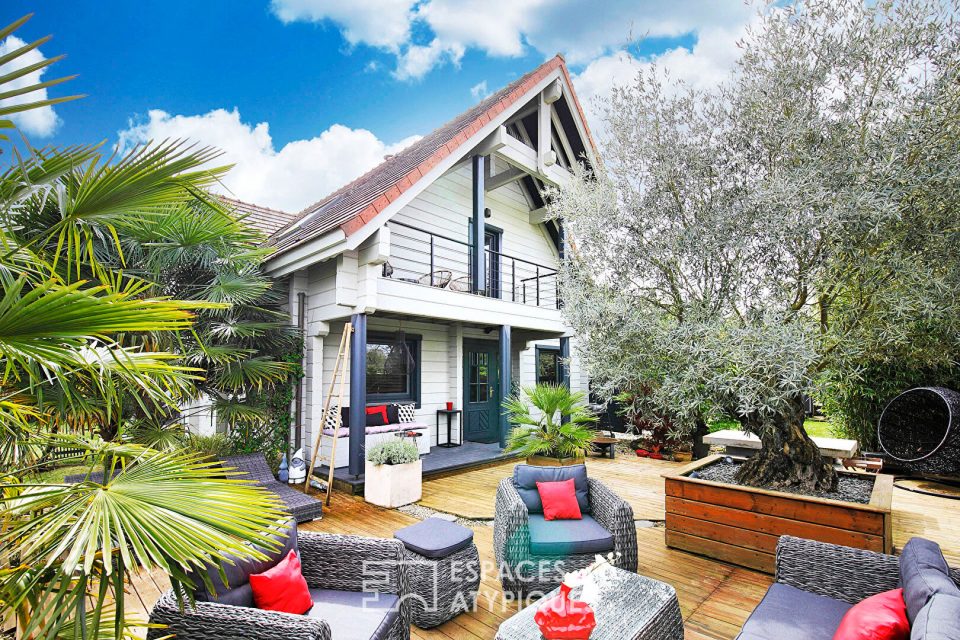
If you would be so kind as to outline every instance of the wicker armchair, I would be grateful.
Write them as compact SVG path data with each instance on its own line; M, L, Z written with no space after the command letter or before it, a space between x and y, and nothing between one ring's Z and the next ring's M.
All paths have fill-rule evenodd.
M299 532L297 537L304 577L316 602L321 603L325 597L334 603L341 616L350 614L350 610L342 605L344 591L358 596L360 592L390 594L399 598L399 613L389 626L381 625L372 637L382 640L410 640L410 614L406 570L402 562L404 546L400 541L356 536ZM150 623L164 626L148 630L148 640L155 640L173 635L179 640L212 640L222 638L260 640L277 640L283 638L296 638L304 640L337 640L336 629L352 631L354 621L342 619L335 623L318 616L312 611L302 616L263 610L251 607L197 601L193 606L186 604L182 611L173 592L169 590L163 594L151 612ZM366 607L359 606L355 610L358 616Z
M284 503L287 509L296 519L298 523L308 522L322 517L322 502L277 480L268 465L262 453L226 457L221 463L225 467L233 468L247 475L236 475L231 477L255 480L259 485L277 495Z
M520 597L535 593L544 593L559 586L565 573L583 568L594 562L596 553L587 553L558 556L535 555L531 549L528 508L521 498L512 478L506 478L498 485L494 526L494 550L504 592ZM590 515L612 535L617 556L613 564L627 571L636 572L638 557L636 529L632 507L598 480L588 479Z

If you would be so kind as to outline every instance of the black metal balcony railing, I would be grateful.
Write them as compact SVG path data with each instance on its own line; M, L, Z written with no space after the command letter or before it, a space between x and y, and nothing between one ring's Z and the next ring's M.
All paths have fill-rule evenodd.
M391 259L384 265L383 276L461 292L474 292L471 274L473 247L469 242L424 230L402 222L391 221ZM490 249L485 249L485 286L480 295L546 308L560 308L557 269Z

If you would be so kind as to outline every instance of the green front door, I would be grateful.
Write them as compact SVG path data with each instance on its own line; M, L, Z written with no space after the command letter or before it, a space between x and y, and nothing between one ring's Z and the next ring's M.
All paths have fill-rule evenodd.
M469 441L490 443L499 441L499 384L498 343L487 341L468 341L464 340L464 438Z

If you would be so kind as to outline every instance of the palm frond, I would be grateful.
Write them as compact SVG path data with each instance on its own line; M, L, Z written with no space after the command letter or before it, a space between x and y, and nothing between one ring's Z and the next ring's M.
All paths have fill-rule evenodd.
M275 361L261 356L260 356L226 364L216 377L216 382L224 388L233 391L240 391L249 387L259 389L285 380L292 370L291 363Z
M518 394L510 397L504 401L503 407L514 427L508 436L506 450L517 452L529 457L536 455L561 458L585 456L596 433L592 426L599 419L587 409L585 402L586 395L581 392L573 392L561 385L539 384L522 390L524 397Z
M46 36L18 48L0 56L0 68L7 64L13 70L0 77L0 100L7 100L39 91L69 81L76 76L63 77L20 87L8 88L13 82L27 75L44 69L61 60L63 56L45 58L35 63L24 65L16 64L17 60L49 41L51 36ZM55 105L82 97L77 95L21 102L16 100L0 107L0 129L14 128L13 123L6 116L42 107ZM33 14L28 14L0 30L0 41L4 41L31 18ZM0 140L9 140L8 136L0 133Z

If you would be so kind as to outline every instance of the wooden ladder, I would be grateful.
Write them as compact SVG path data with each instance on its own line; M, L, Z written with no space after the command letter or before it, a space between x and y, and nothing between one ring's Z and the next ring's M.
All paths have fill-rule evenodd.
M331 500L337 444L339 437L339 431L342 425L342 410L344 391L345 369L344 364L349 358L350 337L353 331L352 324L348 321L344 326L338 353L320 421L317 435L315 439L308 472L303 489L308 492L310 482L317 461L326 462L328 469L328 475L326 488L325 505L329 507ZM331 452L328 460L320 455L323 444L324 433L331 408L331 403L334 391L339 386L335 425L332 437ZM323 352L319 354L322 367Z

